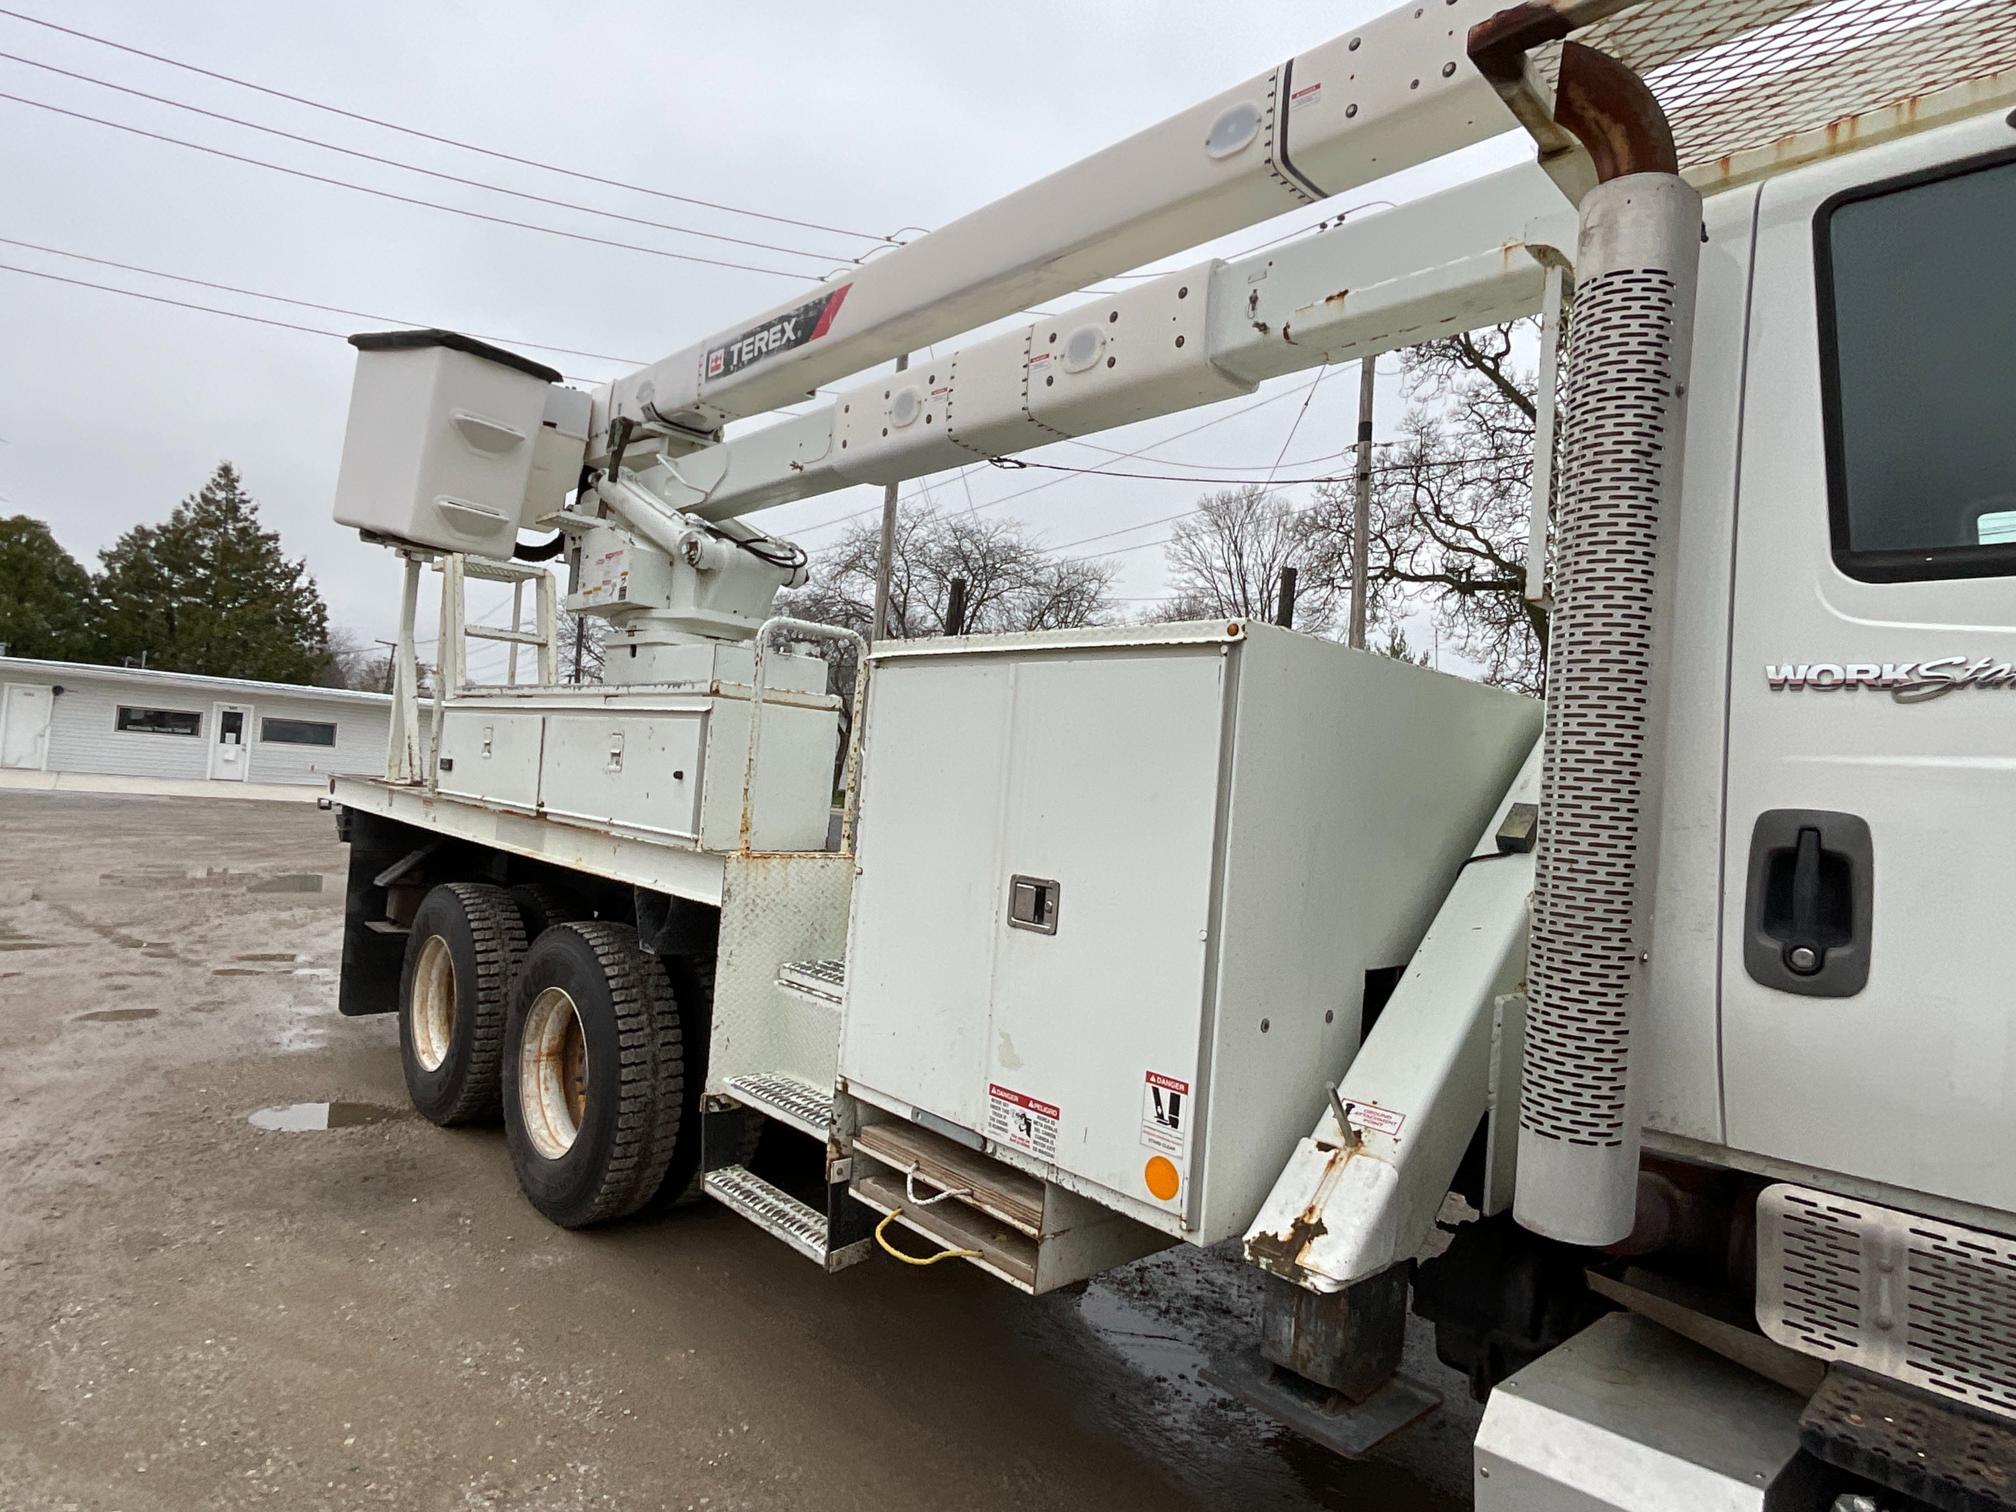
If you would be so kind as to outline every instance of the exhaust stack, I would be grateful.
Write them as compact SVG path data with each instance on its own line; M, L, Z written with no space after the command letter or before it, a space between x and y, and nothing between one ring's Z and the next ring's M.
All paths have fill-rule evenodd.
M1571 42L1564 49L1554 118L1588 149L1599 182L1582 200L1557 546L1539 851L1529 961L1529 1004L1515 1210L1519 1223L1548 1237L1595 1247L1620 1241L1631 1231L1636 1203L1643 1073L1640 1019L1651 942L1650 893L1654 873L1662 763L1670 542L1675 528L1701 226L1700 197L1679 175L1671 132L1653 95L1633 72L1603 54Z

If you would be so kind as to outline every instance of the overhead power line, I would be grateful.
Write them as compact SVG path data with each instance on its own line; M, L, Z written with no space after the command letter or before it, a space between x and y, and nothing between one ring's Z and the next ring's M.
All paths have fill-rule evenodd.
M1308 383L1285 389L1278 393L1244 403L1219 415L1128 452L1112 452L1117 459L1126 460L1145 455L1172 443L1283 400L1303 393L1314 386L1315 379ZM1001 505L1018 498L1068 482L1069 477L1058 477L984 501L972 507L972 512ZM799 535L844 523L879 510L880 504L828 519L792 533ZM958 470L963 474L984 464L976 462ZM1079 473L1096 473L1099 469L1079 469Z
M1262 488L1316 485L1348 481L1351 474L1329 474L1282 479L1251 477L1224 478L1189 474L1132 472L1105 468L1086 468L1031 461L1013 457L990 458L993 465L1011 471L1030 469L1131 480L1238 486L1247 485ZM1440 461L1392 464L1372 469L1376 473L1417 471L1424 467L1441 468L1499 461L1527 461L1531 458L1494 455L1482 457L1445 459Z
M251 157L1 91L2 99L221 158L387 200L432 209L493 224L505 225L576 241L637 252L683 262L759 273L803 283L818 281L808 274L644 246L504 217L356 183Z
M438 324L296 299L57 248L1 235L0 244L228 293L403 327L418 327ZM520 338L471 332L465 333L486 341L635 366L644 365L641 359L598 353Z
M830 264L857 261L843 253L814 251L728 235L621 213L419 166L190 104L1 50L0 58L119 93L272 136L406 172L540 204L658 230L811 259Z
M264 95L423 140L472 152L483 156L610 187L624 189L662 199L766 221L893 245L895 239L676 193L563 167L396 123L261 84L10 9L0 8L0 15Z
M349 336L343 332L190 302L70 277L45 271L0 263L0 270L159 304L277 328L333 338L347 342ZM574 375L562 375L575 382L595 383L601 380Z
M1397 473L1416 473L1426 470L1440 470L1492 462L1530 462L1530 456L1522 454L1494 454L1488 456L1425 460L1384 465L1371 470L1374 474ZM1049 549L1052 555L1075 547L1188 518L1204 512L1202 505L1173 514L1064 543ZM1173 536L1163 536L1102 552L1056 558L1062 562L1080 562L1168 544ZM1288 512L1292 516L1300 516L1322 506L1320 500ZM1346 477L1303 480L1317 482L1342 482Z

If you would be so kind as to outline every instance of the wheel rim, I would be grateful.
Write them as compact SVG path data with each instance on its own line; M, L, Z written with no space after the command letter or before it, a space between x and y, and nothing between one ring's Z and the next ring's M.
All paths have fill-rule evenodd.
M585 1033L576 1003L563 988L549 986L536 997L527 1014L518 1067L519 1098L525 1129L536 1151L546 1159L560 1159L572 1148L585 1118L587 1103L587 1050Z
M415 973L410 1010L411 1036L415 1057L425 1071L438 1071L449 1055L455 1023L455 978L452 956L444 938L436 934L427 938Z

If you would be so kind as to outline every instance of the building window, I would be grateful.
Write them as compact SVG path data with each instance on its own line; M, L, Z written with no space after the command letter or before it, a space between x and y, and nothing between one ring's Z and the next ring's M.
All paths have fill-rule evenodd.
M197 712L155 708L121 706L117 708L115 727L116 731L197 737L200 733L201 718Z
M336 742L337 727L334 723L282 718L265 718L261 720L260 740L264 743L333 747Z
M2008 408L2016 386L2016 283L2009 258L2016 243L2016 161L2003 160L1858 188L1823 205L1816 225L1832 542L1835 561L1845 573L1868 581L1894 581L2016 574L2016 431Z

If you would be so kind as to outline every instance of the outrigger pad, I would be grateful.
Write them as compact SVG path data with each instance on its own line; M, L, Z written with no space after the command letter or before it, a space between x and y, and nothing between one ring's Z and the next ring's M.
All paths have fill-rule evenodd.
M1438 1409L1444 1400L1438 1392L1397 1373L1360 1403L1271 1364L1256 1352L1217 1361L1200 1372L1202 1380L1344 1458L1358 1459Z

